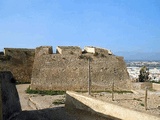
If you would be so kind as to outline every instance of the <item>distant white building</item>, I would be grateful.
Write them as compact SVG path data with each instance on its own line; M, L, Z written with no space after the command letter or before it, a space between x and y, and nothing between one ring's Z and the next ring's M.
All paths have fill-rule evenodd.
M154 68L153 69L149 69L149 77L151 81L154 81L159 82L160 80L160 69ZM141 68L142 67L127 67L127 69L131 79L138 79L140 73L139 72Z

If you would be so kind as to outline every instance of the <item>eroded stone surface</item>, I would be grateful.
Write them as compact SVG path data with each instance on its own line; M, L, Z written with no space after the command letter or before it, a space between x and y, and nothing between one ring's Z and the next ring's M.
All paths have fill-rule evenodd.
M35 50L33 49L28 49L12 48L4 48L4 54L0 54L0 71L11 71L15 79L19 82L30 82L31 78L33 62L34 58L34 54Z
M83 52L80 54L79 52L72 52L71 48L74 48L74 51L75 51L76 47L72 47L67 49L63 47L61 47L62 51L61 54L54 54L49 50L53 50L51 46L43 46L36 48L34 61L33 68L31 83L31 89L48 90L83 90L83 91L87 90L88 84L88 59L91 59L90 65L91 71L92 90L106 90L111 89L112 83L114 79L115 85L115 89L130 89L129 80L129 75L127 71L125 61L124 63L123 57L119 57L114 55L109 54L107 49L105 53L104 51L106 50L98 48L98 52L94 53L87 53ZM79 47L78 49L77 51L79 51Z

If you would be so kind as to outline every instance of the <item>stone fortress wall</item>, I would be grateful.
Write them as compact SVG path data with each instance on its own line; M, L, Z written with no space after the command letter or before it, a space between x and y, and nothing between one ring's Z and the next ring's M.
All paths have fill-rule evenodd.
M124 63L123 57L119 57L112 54L111 51L104 49L92 47L85 47L84 51L81 50L80 47L68 46L58 46L57 49L57 54L53 53L52 48L51 46L40 46L42 47L37 47L35 51L35 56L32 73L31 84L31 89L36 90L87 90L88 82L88 59L91 59L90 65L91 67L91 72L92 90L106 90L111 89L112 83L114 79L115 85L115 89L127 90L129 89L130 91L129 75L127 71L125 61ZM96 52L89 51L91 49Z
M35 52L35 49L27 49L11 48L4 48L4 52L0 52L0 71L11 71L13 75L14 78L19 82L25 83L26 82L30 82L31 78L33 64Z

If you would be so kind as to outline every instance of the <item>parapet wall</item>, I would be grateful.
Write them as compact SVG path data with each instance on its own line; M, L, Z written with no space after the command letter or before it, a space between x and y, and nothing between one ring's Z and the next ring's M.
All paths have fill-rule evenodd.
M73 46L58 46L57 49L57 53L62 54L81 54L82 52L83 51L79 48L81 47Z
M84 52L85 51L89 53L97 54L106 55L112 55L112 52L109 50L101 48L94 47L92 46L88 46L84 48Z
M102 101L94 98L90 96L85 96L81 94L75 92L67 91L66 94L66 101L65 106L67 110L79 109L81 110L88 111L93 113L98 114L107 118L112 118L112 120L160 120L160 117L158 116L156 116L142 112L134 110L127 108L114 104L107 102Z
M115 89L130 89L129 76L126 67L126 65L122 57L119 57L111 55L95 55L90 53L80 54L71 54L73 53L65 54L50 54L50 52L45 52L46 54L41 55L36 55L40 54L38 51L42 52L44 49L47 50L52 49L52 47L39 47L36 49L36 53L33 67L31 83L31 89L48 90L85 90L83 91L87 90L88 82L88 58L93 59L90 63L91 68L91 72L92 90L106 90L111 89L112 82L114 81L115 83Z
M11 71L13 75L13 76L17 81L22 82L30 82L31 78L33 63L34 59L35 51L34 49L27 49L11 48L4 48L4 56L2 53L0 56L0 71Z

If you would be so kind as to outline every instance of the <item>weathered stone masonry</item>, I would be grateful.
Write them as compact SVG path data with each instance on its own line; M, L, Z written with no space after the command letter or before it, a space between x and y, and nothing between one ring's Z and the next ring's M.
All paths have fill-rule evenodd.
M116 88L117 89L125 90L130 88L129 80L128 82L129 77L123 57L114 56L111 52L104 49L97 48L97 52L93 53L90 53L86 51L81 52L83 51L78 47L65 47L61 46L57 47L57 54L53 54L52 49L52 47L48 46L43 46L45 47L40 47L36 48L35 52L35 56L32 73L31 84L31 89L48 90L87 90L88 76L88 63L87 59L90 58L93 60L90 63L91 67L91 71L92 89L95 90L107 90L111 88L112 82L114 79Z
M11 71L13 75L14 78L19 82L30 82L31 78L33 62L34 60L35 50L33 49L27 49L11 48L4 48L4 52L1 52L0 57L0 71Z

